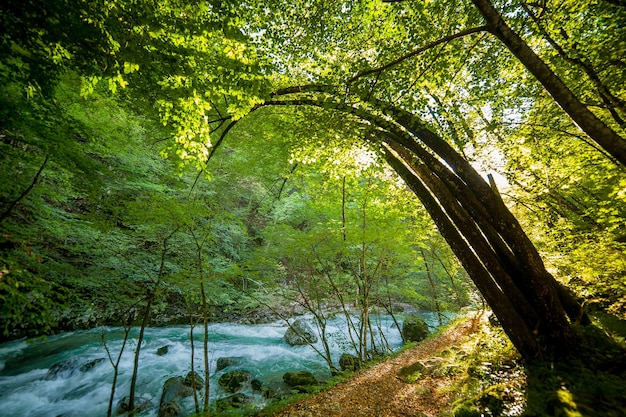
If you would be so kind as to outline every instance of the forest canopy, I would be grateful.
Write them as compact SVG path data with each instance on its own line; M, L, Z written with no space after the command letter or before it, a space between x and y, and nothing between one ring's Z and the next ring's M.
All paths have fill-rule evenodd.
M63 325L86 300L99 312L80 312L89 326L126 310L142 294L167 286L193 295L205 281L215 307L260 303L244 294L251 284L258 289L283 283L314 282L330 274L337 279L355 280L360 296L379 282L396 297L432 309L457 309L470 303L469 277L495 313L515 346L527 358L567 345L573 339L573 325L585 321L588 309L597 309L625 319L626 181L625 7L620 1L522 1L454 0L242 2L190 1L59 0L44 2L10 0L3 3L0 22L0 133L2 182L0 200L2 322L4 338L32 331L44 333ZM122 290L113 303L102 293L111 283ZM154 311L165 311L169 293L165 290Z

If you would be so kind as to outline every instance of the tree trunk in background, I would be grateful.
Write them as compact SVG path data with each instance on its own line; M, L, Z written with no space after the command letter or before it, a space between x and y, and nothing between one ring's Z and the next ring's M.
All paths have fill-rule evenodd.
M424 265L426 270L427 278L429 282L431 289L432 293L432 297L435 305L435 309L438 317L439 326L443 325L443 320L441 308L439 301L435 284L431 273L430 266L426 257L424 250L420 250L421 255L424 262Z
M209 336L208 332L209 330L208 326L209 322L207 300L206 294L204 286L204 282L200 283L202 303L203 327L204 332L203 341L204 374L204 389L203 412L208 412L209 407L210 387L209 351Z
M154 289L149 292L146 306L144 310L140 327L140 332L137 340L137 344L134 355L133 367L130 388L128 408L130 412L135 411L135 397L136 383L138 375L139 358L144 335L150 316L152 304L155 294L156 289Z

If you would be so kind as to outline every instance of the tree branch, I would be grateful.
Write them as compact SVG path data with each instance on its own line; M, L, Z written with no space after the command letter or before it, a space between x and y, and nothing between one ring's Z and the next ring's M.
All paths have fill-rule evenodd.
M224 129L219 138L216 142L212 147L210 152L206 160L206 164L208 164L217 149L221 144L225 137L232 128L237 124L238 120L231 120L230 124ZM204 171L204 169L201 169L195 179L192 185L190 190L190 194L194 189L200 177Z
M0 223L10 216L12 211L22 199L26 197L30 191L34 188L42 172L45 168L49 160L50 156L48 153L45 158L43 163L34 177L30 184L15 200L11 202L9 206L0 216Z
M414 50L409 53L398 58L386 64L379 67L363 71L358 73L347 81L347 85L360 78L374 74L380 73L392 67L401 63L406 60L419 54L440 44L449 42L455 39L481 32L488 31L488 27L486 25L472 28L450 35L446 36Z

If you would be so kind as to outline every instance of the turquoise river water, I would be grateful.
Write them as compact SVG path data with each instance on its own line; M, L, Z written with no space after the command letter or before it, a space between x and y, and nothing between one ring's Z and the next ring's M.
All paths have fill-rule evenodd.
M43 339L21 340L0 344L0 416L52 417L106 416L113 377L113 367L107 358L102 339L103 331L112 357L116 358L122 344L123 328L107 327L64 333ZM237 368L246 369L265 384L278 390L285 389L282 379L283 373L307 369L321 381L331 376L329 370L323 359L309 346L290 346L282 339L288 326L284 321L250 325L224 323L210 324L209 331L211 401L228 395L218 387L217 378L232 367L215 373L217 358L238 357L243 361ZM189 326L147 328L140 356L136 395L151 404L140 416L156 417L164 381L173 376L184 376L190 371L191 345L189 339ZM129 392L138 329L132 329L128 343L121 359L114 406ZM345 325L341 319L335 319L327 326L335 365L342 353L350 351ZM383 316L374 320L392 348L397 350L402 344L400 334L390 317ZM194 328L195 370L203 376L202 325ZM49 373L50 368L59 363L70 363L70 365L52 378ZM423 318L434 328L438 323L436 315L423 312ZM168 353L161 356L156 353L158 348L168 346ZM189 398L184 405L191 412L194 405ZM263 398L256 394L257 406L263 407Z

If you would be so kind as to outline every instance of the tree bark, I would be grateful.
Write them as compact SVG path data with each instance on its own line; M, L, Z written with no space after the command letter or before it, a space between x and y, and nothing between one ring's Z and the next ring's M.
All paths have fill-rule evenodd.
M521 37L508 26L490 0L471 0L485 20L490 30L516 57L533 75L566 113L588 136L624 166L626 166L626 140L602 121L581 102L565 84L539 56L535 53Z
M524 358L536 358L539 354L540 350L531 330L520 316L515 313L515 307L492 279L490 273L446 214L435 198L417 176L409 170L399 158L393 156L390 152L386 152L384 156L388 163L400 176L420 200L437 226L440 232L451 248L499 320L513 344Z
M487 263L487 268L494 273L494 277L505 292L514 292L508 295L526 319L528 326L536 330L541 338L546 339L545 343L559 350L566 349L573 336L563 305L559 296L558 283L546 270L542 260L535 248L517 221L500 199L474 169L468 163L461 171L470 184L452 180L452 173L443 165L430 167L444 184L438 184L434 178L434 174L426 175L422 174L422 179L436 195L438 199L445 199L445 208L449 215L454 216L453 220L478 254L480 259ZM447 143L429 131L430 140L440 141L439 146L446 148ZM433 158L422 156L422 160L432 162ZM461 159L457 153L455 159ZM410 130L410 126L402 124ZM451 148L446 152L454 152ZM515 292L521 291L523 296Z
M446 163L435 165L436 159L424 150L413 140L397 135L403 146L422 160L438 175L447 181L449 189L461 203L465 202L465 206L496 249L505 269L514 267L515 273L509 273L515 284L526 296L543 320L541 324L546 338L552 339L560 345L567 345L567 341L572 339L572 333L559 295L558 282L547 272L539 254L517 220L508 209L500 198L470 164L443 139L425 127L421 121L409 112L383 103L374 103L379 106L384 106L383 111L422 142ZM501 239L507 248L503 247L499 241ZM494 237L492 229L499 235ZM508 254L509 248L512 253Z

